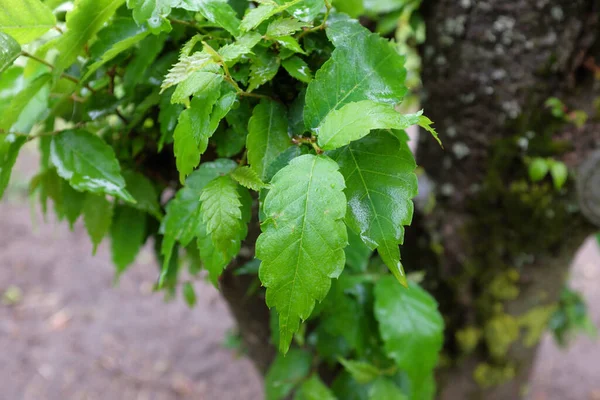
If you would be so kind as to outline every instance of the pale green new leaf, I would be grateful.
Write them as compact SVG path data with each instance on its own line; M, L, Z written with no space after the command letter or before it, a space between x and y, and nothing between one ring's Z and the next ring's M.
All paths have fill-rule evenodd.
M443 147L441 140L439 138L438 134L432 126L430 126L434 123L427 117L423 115L421 115L420 114L418 123L420 127L421 127L430 133L438 143L439 145Z
M224 46L218 50L219 54L220 54L224 61L228 62L228 65L232 65L241 57L247 54L251 53L252 49L261 41L262 37L259 33L255 32L248 32L240 37L232 43Z
M251 167L263 181L266 181L267 170L269 166L277 157L281 153L289 147L291 143L290 137L288 135L288 125L287 112L284 106L280 103L270 100L262 100L254 109L248 125L248 135L246 141L248 161Z
M309 379L305 380L296 392L293 400L336 400L336 398L325 384L320 379L317 374L313 374Z
M206 69L211 71L199 71L195 72L182 82L178 84L171 98L171 103L179 103L189 105L189 97L194 94L212 91L213 87L219 85L223 80L223 75L213 72L219 69L215 64L215 66L207 67Z
M420 114L403 115L397 112L390 104L376 103L370 100L364 100L358 102L348 103L341 108L333 111L328 114L317 129L318 135L318 142L321 148L325 150L332 150L346 145L367 135L372 129L405 129L412 125L418 123Z
M142 40L147 36L148 36L149 32L144 29L140 29L140 31L134 35L126 38L120 41L115 44L106 52L101 56L101 59L92 64L88 69L86 73L83 78L84 81L88 79L97 69L121 53L127 50L138 43Z
M13 38L9 35L0 31L0 76L7 68L11 66L14 61L19 57L21 50L19 43Z
M237 168L231 173L231 177L235 180L241 185L247 188L251 189L255 191L259 191L267 186L260 178L254 169L252 169L248 166L242 166Z
M290 350L287 355L278 354L269 369L265 377L265 396L266 400L282 400L308 375L310 370L312 359L311 355L306 351L294 348Z
M91 193L87 193L83 206L83 214L84 224L93 244L93 254L96 253L97 247L109 230L112 222L113 207L112 203L108 201L104 195L99 195Z
M39 0L0 0L0 30L11 36L20 44L26 44L38 38L55 26L56 21L51 9Z
M242 204L240 200L236 182L229 176L220 176L207 184L204 188L201 194L200 199L202 203L201 208L201 215L207 231L211 236L214 243L219 250L226 249L231 242L237 238L243 229L242 224L242 214L241 210Z
M437 308L437 304L434 298L416 284L411 283L408 289L399 285L392 276L380 278L375 287L375 302L374 311L387 355L395 361L399 368L407 373L411 382L411 399L426 399L418 393L429 393L431 389L430 377L438 361L438 356L443 344L443 334L444 324L443 319Z
M274 37L287 36L294 34L297 31L301 30L308 26L305 22L299 21L293 18L280 18L270 23L266 31L266 36L276 38Z
M97 136L81 129L61 132L53 137L50 150L50 159L60 176L68 181L75 190L116 196L128 202L136 202L125 188L125 182L120 172L120 167L112 148Z
M411 199L417 195L417 179L414 172L416 165L413 155L405 142L400 142L391 134L381 131L376 131L361 139L334 151L330 155L340 165L340 171L345 178L346 186L345 192L349 205L346 216L346 224L372 249L377 248L384 261L401 283L407 284L401 264L398 244L403 243L404 231L403 225L411 224L414 206Z
M331 57L317 72L314 80L309 84L306 94L304 114L304 118L307 128L314 129L318 127L329 113L340 108L349 103L366 100L393 105L400 103L406 92L405 82L406 72L404 68L404 57L400 56L389 41L363 27L356 21L339 17L328 25L327 34L336 47Z
M67 13L66 19L67 31L54 42L54 47L59 53L55 65L55 72L64 70L76 61L77 57L83 49L85 44L100 30L104 24L124 2L124 0L79 0L76 5L71 11Z
M285 353L288 349L293 335L298 329L301 320L308 319L316 302L324 299L331 285L331 279L339 276L345 264L344 248L347 244L347 234L342 219L346 211L346 200L343 193L344 181L336 163L325 156L303 155L293 160L273 177L271 188L265 199L263 207L267 220L260 226L263 231L256 242L256 256L262 261L258 276L267 289L266 300L268 306L276 308L279 314L280 338L280 350Z
M348 360L341 358L339 360L342 365L352 376L358 383L364 384L368 383L372 381L381 375L381 371L376 367L368 362Z
M3 195L5 190L8 185L14 164L15 164L18 154L21 148L26 142L26 137L16 137L13 135L0 134L0 199Z
M200 162L200 157L206 150L208 145L208 141L214 132L211 128L210 117L214 105L218 100L220 92L220 86L217 84L213 84L192 99L191 106L180 114L178 122L173 135L174 141L174 152L176 159L176 165L179 172L180 180L183 183L186 178Z
M369 400L408 400L408 398L394 382L388 378L381 377L373 383L369 389ZM426 400L423 397L422 400Z
M117 277L126 270L129 265L134 262L135 258L144 242L146 235L146 214L143 212L128 206L120 206L115 209L114 217L110 230L112 259L117 271Z
M293 56L282 61L282 65L287 72L293 77L304 83L309 83L313 79L313 75L309 67L304 60L297 56Z
M198 51L190 55L186 55L182 54L179 59L178 62L173 65L165 77L161 85L161 93L168 88L183 82L192 76L196 72L205 70L207 66L216 66L216 63L210 54L202 51ZM204 72L210 72L214 73L218 70L210 69Z

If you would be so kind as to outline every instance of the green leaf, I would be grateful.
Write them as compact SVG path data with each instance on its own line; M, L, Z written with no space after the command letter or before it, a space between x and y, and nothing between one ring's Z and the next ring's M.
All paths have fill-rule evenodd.
M359 236L350 229L348 229L348 239L349 245L345 249L346 263L354 272L365 272L372 254L372 250L367 246L365 244Z
M133 17L138 24L141 25L147 23L151 31L156 34L162 31L170 31L170 24L167 18L171 11L171 8L177 6L180 2L180 0L127 0L127 7L133 10Z
M372 385L369 390L369 400L378 400L382 399L389 400L408 400L408 398L394 382L388 378L380 377ZM421 398L424 400L426 398Z
M328 25L327 34L336 47L331 57L317 72L314 80L309 84L306 94L306 103L304 111L304 119L307 127L311 129L317 128L329 113L340 108L346 104L363 100L371 100L375 102L389 104L393 106L401 102L406 92L405 81L404 57L400 56L390 42L376 34L370 32L354 20L346 20L340 17Z
M347 103L342 107L329 113L318 128L318 143L325 150L332 150L346 145L367 135L372 129L405 129L418 122L420 114L404 115L397 112L390 104L376 103L370 100L357 101L359 102Z
M74 224L83 211L83 207L86 196L87 195L83 192L78 191L72 188L69 183L65 180L61 178L61 187L62 197L63 211L69 223L71 229L73 229Z
M65 69L75 62L78 56L83 49L85 44L101 29L104 24L124 2L124 0L79 0L74 8L67 13L66 20L67 31L54 42L54 48L61 54L56 59L54 71L56 73Z
M84 201L83 208L83 215L84 223L93 245L93 254L96 254L97 247L109 230L111 225L112 220L113 208L112 203L109 202L104 195L100 195L88 193Z
M8 135L0 134L0 197L1 199L8 185L14 164L15 164L17 157L21 148L26 142L26 137L16 137L10 134Z
M14 38L20 44L26 44L38 38L55 26L56 21L51 9L39 0L2 0L0 3L0 30Z
M340 358L340 362L344 367L352 376L358 383L364 384L368 383L372 381L381 375L381 371L376 367L369 363L361 361L345 360L347 359Z
M248 161L251 167L263 181L267 181L266 176L267 169L274 159L291 145L291 141L287 133L288 127L287 113L284 106L280 103L270 100L262 100L254 109L248 125L248 134L246 144Z
M564 185L568 177L568 170L565 164L561 162L557 161L553 161L550 166L550 173L552 177L554 186L557 190L561 189Z
M312 72L306 62L297 56L293 56L282 61L282 65L287 72L294 78L300 81L305 83L309 83L313 78Z
M50 80L51 76L50 74L43 74L27 85L28 86L14 96L7 107L3 111L0 117L0 133L5 133L9 131L14 124L18 121L20 116L32 98L45 87Z
M291 349L287 355L278 354L268 371L265 377L265 396L266 400L277 400L284 399L309 373L312 360L311 356L308 352L298 349Z
M208 271L211 282L217 287L219 277L227 265L235 255L239 252L240 246L240 241L230 243L225 249L219 250L213 241L212 237L207 231L204 223L199 224L197 236L198 237L197 244L203 266Z
M317 374L313 374L310 378L303 382L295 394L294 400L336 400L335 396L331 392L318 376Z
M174 141L174 152L176 160L176 165L179 172L180 180L183 184L186 176L190 174L195 167L199 165L201 156L206 150L208 145L208 141L214 132L211 128L211 123L210 118L213 107L217 101L220 93L220 86L215 83L192 99L191 106L180 114L178 122L173 135Z
M419 397L419 393L429 392L431 384L429 379L438 361L438 355L442 347L444 323L443 319L438 310L436 301L425 291L416 284L411 283L408 289L400 286L392 276L380 278L375 287L375 303L374 310L384 344L385 351L409 377L411 382L411 398L422 399L427 397Z
M368 400L368 386L360 384L354 380L350 374L346 371L342 371L336 378L332 384L332 388L335 394L339 399L348 400Z
M242 21L240 26L241 30L245 32L250 31L254 29L264 21L277 13L278 8L276 4L270 3L264 3L249 11L244 17Z
M146 213L128 206L119 206L115 208L114 217L110 230L112 258L117 270L117 277L126 270L129 265L134 262L137 255L146 238Z
M184 283L183 288L183 295L186 302L190 308L194 307L197 301L196 294L193 286L192 283L188 281Z
M123 85L126 93L132 93L136 85L145 78L146 72L154 62L163 48L167 35L156 36L152 35L143 39L137 49L133 58L127 65L123 79ZM161 112L164 107L160 107Z
M158 120L160 127L161 136L159 140L158 151L162 151L164 145L167 144L172 143L173 139L173 132L177 124L179 116L184 111L184 105L176 103L171 103L171 98L175 88L171 88L164 92L160 95Z
M234 179L241 185L252 190L257 191L267 186L259 177L256 171L247 166L241 166L232 171L231 176Z
M347 14L353 18L357 18L364 14L364 9L363 0L334 0L332 3L336 10L343 13ZM397 24L398 16L394 20L393 19L394 23L393 29L395 29ZM383 16L382 19L386 17L388 16ZM400 4L404 4L399 2L398 2Z
M202 224L202 219L200 215L201 202L200 201L200 195L203 188L213 179L220 175L228 173L238 165L232 160L215 160L217 161L204 163L187 178L185 186L177 192L175 198L168 203L166 209L166 214L161 223L160 231L164 236L161 246L161 253L164 257L163 270L160 277L166 276L172 253L176 241L180 242L183 246L187 246L197 234Z
M161 85L161 93L168 88L175 85L181 84L188 81L187 86L191 85L190 81L197 81L207 74L216 74L220 69L211 55L204 51L196 52L190 55L185 55L183 50L177 63L176 63L170 68ZM194 90L189 93L192 94Z
M162 219L163 215L158 199L158 194L153 184L147 177L140 173L128 170L122 172L126 183L126 188L135 200L135 203L129 206L150 214L160 220Z
M275 41L282 47L292 51L292 52L297 53L306 54L306 52L302 49L300 45L295 38L294 38L290 36L282 36L275 39Z
M287 3L286 8L287 13L291 15L295 18L300 20L304 22L311 22L315 20L321 11L325 6L324 0L301 0L292 3L294 4ZM279 4L285 3L285 0L274 0Z
M237 17L236 13L230 5L226 1L218 0L202 0L197 3L200 14L209 21L222 27L234 36L238 36L240 32L240 24L241 22Z
M273 177L271 189L267 195L263 207L267 218L261 227L263 232L256 242L256 256L262 261L258 276L267 289L266 302L269 307L276 307L279 314L280 336L280 350L285 353L288 349L293 335L299 328L300 321L308 318L313 310L315 302L323 300L329 290L332 278L339 276L345 264L344 248L347 244L347 234L342 219L345 213L346 201L343 191L344 181L336 163L324 156L304 155L293 160Z
M249 85L246 91L250 92L267 82L271 81L277 73L280 65L280 58L270 51L256 51L256 55L252 59L252 63L250 67L250 72Z
M242 204L239 198L239 194L237 190L237 183L229 176L220 176L207 184L204 188L201 194L200 199L202 203L201 210L203 221L206 225L207 231L211 236L215 244L219 250L227 248L228 244L239 236L239 231L242 230L242 214L241 210Z
M540 181L548 174L549 168L548 162L544 158L536 157L530 162L528 171L530 179L534 182Z
M217 287L218 280L224 269L238 253L241 247L241 243L245 238L247 234L247 225L251 218L252 199L248 191L244 188L238 186L239 199L241 203L241 227L235 231L235 235L229 242L218 245L215 242L212 235L208 232L205 224L201 222L198 232L198 239L197 243L200 254L200 258L206 270L208 271L211 282Z
M21 50L19 43L14 40L11 36L0 31L0 74L10 67L15 60L19 57Z
M287 148L276 157L272 161L267 168L264 174L264 182L270 182L274 175L280 170L284 167L293 159L298 157L303 154L308 154L299 147L294 145Z
M248 32L240 37L234 42L230 44L226 45L219 49L219 53L224 61L228 62L228 65L232 65L241 57L250 53L254 47L256 45L261 41L262 37L259 33L255 32Z
M120 173L120 167L112 148L97 136L81 129L64 131L54 136L51 143L50 158L52 163L56 168L59 176L69 181L72 187L77 190L95 193L102 193L116 196L128 202L135 202L133 198L125 188L125 182Z
M303 28L308 26L305 22L299 21L293 18L280 18L270 23L266 31L266 36L273 37L288 36L293 34L297 31L302 30Z
M84 81L88 79L97 69L106 63L114 58L121 53L127 50L141 41L148 36L149 32L142 28L137 33L132 36L126 38L116 43L107 51L101 56L101 59L92 64L88 69L86 73L82 79Z
M407 285L400 259L398 244L403 243L404 233L403 225L411 224L414 207L411 199L416 196L418 188L415 172L416 165L412 153L405 142L400 142L387 132L376 131L365 137L331 153L331 157L339 164L340 170L346 182L345 194L349 200L345 223L355 232L359 234L364 243L372 249L376 248L386 264L402 284Z

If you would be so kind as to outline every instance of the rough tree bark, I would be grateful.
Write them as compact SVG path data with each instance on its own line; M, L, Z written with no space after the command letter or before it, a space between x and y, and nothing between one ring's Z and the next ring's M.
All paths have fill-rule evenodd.
M427 27L427 41L422 48L424 95L422 105L440 133L446 150L442 150L428 136L420 143L418 161L435 184L437 204L433 214L416 216L407 233L404 255L408 269L413 259L418 266L431 259L434 265L427 270L426 286L437 295L448 322L447 346L449 354L461 360L440 374L442 388L441 399L517 399L528 374L536 350L514 342L503 361L516 365L516 380L492 389L482 390L472 379L474 367L485 358L485 349L467 357L459 357L453 333L465 326L486 323L478 309L478 298L496 273L516 264L515 253L526 252L526 261L519 261L519 298L502 302L506 314L520 315L532 307L555 300L571 257L584 238L594 228L572 211L559 213L553 225L566 227L542 243L518 243L533 237L518 233L519 229L539 222L531 205L524 206L520 215L505 224L513 212L514 200L502 198L513 183L527 176L522 156L529 154L556 157L575 169L591 150L600 146L600 126L592 122L580 129L557 127L543 109L543 103L549 96L557 96L573 107L589 111L599 84L594 80L588 56L600 58L598 20L600 4L593 0L429 0L422 5ZM250 355L261 372L265 371L274 354L268 340L268 313L263 300L245 296L251 284L246 278L234 276L229 268L221 283L224 295L238 322ZM568 208L574 204L572 184L551 207ZM429 248L433 240L445 250L438 256L416 248ZM484 248L499 238L518 242L492 249ZM568 141L568 146L548 144L547 136ZM248 257L235 260L235 265L241 265ZM545 236L548 232L534 231L533 235ZM505 167L496 174L489 171Z
M595 148L600 147L600 132L593 122L580 129L557 129L542 104L549 96L556 96L575 108L580 108L593 115L591 108L599 86L592 76L589 57L600 55L596 41L598 33L599 2L592 0L433 0L424 3L428 39L422 49L424 94L423 106L443 139L446 150L442 152L428 137L420 143L418 160L436 185L437 209L427 218L428 230L444 248L437 271L437 279L451 283L445 287L450 298L440 299L449 315L448 347L455 348L453 333L462 326L485 323L477 312L478 301L494 274L493 269L502 270L506 264L515 265L515 252L529 253L529 260L520 267L519 298L503 304L508 315L521 315L530 308L556 300L572 255L592 228L575 213L568 214L564 221L567 225L555 238L534 249L526 243L491 249L488 235L501 230L499 237L521 239L525 238L517 231L539 223L533 214L520 214L517 225L509 219L516 202L507 200L503 194L511 191L511 184L526 176L525 167L519 160L525 155L554 156L574 168ZM441 375L453 384L444 386L441 398L454 399L518 399L529 372L536 348L525 348L517 341L511 347L503 362L516 366L516 380L486 391L480 389L472 379L474 367L481 361L481 353L466 359ZM491 265L482 253L489 252L502 261ZM564 204L572 202L573 184ZM465 274L466 268L487 272ZM539 225L539 236L547 235L543 227ZM502 170L490 173L493 168Z

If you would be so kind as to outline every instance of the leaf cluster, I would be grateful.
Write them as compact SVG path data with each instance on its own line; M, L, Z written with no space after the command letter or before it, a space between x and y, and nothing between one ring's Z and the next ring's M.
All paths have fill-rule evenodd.
M152 239L160 265L155 288L172 295L180 291L191 306L196 302L194 283L203 270L215 286L231 261L253 253L257 259L236 272L257 274L257 292L272 310L273 341L281 351L266 378L267 398L282 399L294 391L297 399L367 398L372 399L432 398L435 389L433 372L442 343L443 322L430 295L406 278L399 249L413 214L412 198L417 194L416 164L403 129L418 124L438 137L423 113L403 114L397 110L407 93L405 60L394 44L337 10L348 9L348 4L323 0L261 0L255 3L219 0L79 0L69 9L59 0L0 0L0 195L6 190L18 152L27 143L37 144L41 157L40 170L30 184L30 196L38 198L45 213L50 199L57 216L73 226L81 215L95 249L109 235L117 277L134 261L141 247ZM331 389L322 382L318 373L321 363L338 375ZM255 244L247 233L260 222L261 232ZM375 15L388 8L372 4Z

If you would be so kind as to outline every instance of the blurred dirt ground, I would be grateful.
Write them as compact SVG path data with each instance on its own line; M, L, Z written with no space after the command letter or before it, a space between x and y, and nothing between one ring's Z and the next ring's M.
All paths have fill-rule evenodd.
M161 295L150 292L158 271L150 250L143 250L134 266L123 275L118 286L114 286L108 239L101 245L96 256L91 255L92 247L80 222L71 233L65 224L58 224L51 218L45 224L38 215L33 222L26 196L26 182L36 158L33 152L21 157L5 199L0 204L0 294L12 299L13 304L0 304L0 400L69 400L73 399L150 400L192 399L197 400L258 400L263 398L262 384L251 363L223 346L226 333L234 323L218 293L211 285L201 283L196 286L198 304L191 311L180 298L165 304ZM543 341L530 388L531 400L600 400L600 343L581 335L566 352L558 349L547 334ZM589 240L574 262L571 285L585 294L595 323L600 326L600 252L595 240Z

